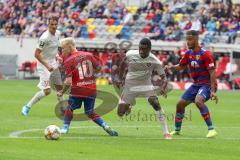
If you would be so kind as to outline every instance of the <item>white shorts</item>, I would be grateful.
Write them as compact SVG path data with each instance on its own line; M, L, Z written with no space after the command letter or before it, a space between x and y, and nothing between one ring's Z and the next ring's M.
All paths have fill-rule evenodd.
M59 69L55 69L54 71L50 73L47 69L47 68L41 65L40 64L38 68L38 72L40 79L40 80L37 86L42 90L44 90L50 88L51 88L50 82L51 83L53 83L55 85L60 85L64 84L62 82L61 75ZM51 65L55 68L57 68L57 66L55 65ZM50 79L51 76L51 81Z
M135 81L127 81L129 82L125 83L121 96L119 103L120 105L121 103L130 104L132 106L134 106L136 103L136 98L139 97L143 97L148 98L152 96L156 96L155 90L153 85L150 83L145 83L145 84L141 82L140 83Z
M154 96L160 96L161 94L160 95L161 88L158 86L154 86L150 83L145 83L144 85L140 82L141 83L136 82L132 81L134 82L127 82L124 87L119 101L119 104L123 103L128 104L129 104L132 106L134 106L136 103L136 98L139 97L144 97L148 99L149 97ZM171 84L168 83L167 87L166 88L166 93L170 92L172 89L173 88Z

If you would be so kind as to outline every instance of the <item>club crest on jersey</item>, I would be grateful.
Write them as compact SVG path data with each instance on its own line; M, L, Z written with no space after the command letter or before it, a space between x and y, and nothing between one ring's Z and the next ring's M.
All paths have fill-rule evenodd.
M150 63L146 63L147 67L151 67L153 65Z
M198 61L191 61L191 66L195 68L196 68L200 67L198 63L196 62Z
M40 41L40 45L38 45L42 48L43 48L45 44L44 41Z
M196 60L199 60L200 59L200 55L196 55Z

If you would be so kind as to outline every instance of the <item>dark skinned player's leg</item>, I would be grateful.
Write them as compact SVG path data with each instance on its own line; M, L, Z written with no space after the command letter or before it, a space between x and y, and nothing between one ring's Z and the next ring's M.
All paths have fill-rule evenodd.
M120 116L121 117L129 112L130 106L130 104L122 103L121 102L118 106L118 112L117 110L118 116Z
M191 102L192 104L192 102L184 100L185 99L182 99L177 103L176 108L175 123L175 130L176 132L180 132L182 124L182 121L184 117L185 111L185 107L189 105Z
M197 95L195 99L195 103L198 108L200 112L208 127L208 130L212 130L213 129L213 125L211 120L210 113L207 106L205 104L205 100L201 95Z
M157 97L155 96L150 96L148 99L149 104L151 105L156 112L157 114L157 116L162 126L165 137L165 138L169 139L172 137L169 134L167 123L166 116L162 108L161 107ZM167 136L169 137L166 137Z
M181 128L182 124L182 121L184 117L185 111L185 107L189 105L190 103L194 102L196 96L198 92L198 88L199 89L197 86L191 85L184 93L181 98L178 102L176 106L175 124L175 131L171 132L172 135L179 135L180 133Z
M208 138L212 138L216 136L217 134L217 133L214 129L211 118L210 113L207 106L206 106L205 102L210 99L210 93L211 95L210 90L211 90L209 86L205 85L203 85L199 90L195 99L195 103L196 105L199 109L201 114L207 125L208 129L208 133L206 137Z
M202 87L201 85L201 89L200 87L197 95L195 99L195 103L196 105L199 109L203 118L205 121L208 127L208 130L212 130L214 129L213 126L210 115L208 108L205 103L209 98L210 100L210 90L211 90L209 86L205 85L203 85Z
M136 94L126 90L123 90L123 92L121 96L120 101L118 105L118 108L117 112L118 116L123 117L121 116L128 115L131 111L131 107L129 106L134 106L136 103L136 99L135 101L136 95Z
M63 89L63 85L55 85L56 91L59 91Z

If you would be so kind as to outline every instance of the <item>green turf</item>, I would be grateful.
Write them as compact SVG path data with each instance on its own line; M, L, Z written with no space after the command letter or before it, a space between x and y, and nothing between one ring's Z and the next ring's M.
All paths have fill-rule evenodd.
M172 140L168 141L162 139L162 132L158 122L153 118L154 111L147 103L145 99L138 99L131 115L122 119L118 118L116 114L116 109L102 117L119 132L119 137L110 137L100 128L90 121L80 122L73 122L69 135L62 135L59 141L47 141L43 136L43 131L45 127L51 124L62 125L62 121L57 118L54 113L54 107L56 103L56 98L54 94L44 99L33 108L28 117L21 116L20 112L22 107L32 96L38 90L36 86L37 81L0 81L0 160L41 160L45 159L56 160L63 160L106 159L145 159L161 159L171 160L169 159L180 160L189 159L196 160L211 159L216 160L225 159L240 159L240 127L239 123L240 119L240 92L218 92L220 100L219 104L215 105L212 101L207 103L211 111L213 121L219 134L216 139L206 139L207 128L199 113L198 109L193 105L189 106L186 112L187 116L183 124L183 135ZM183 91L172 91L167 99L160 98L161 103L168 115L168 121L170 129L173 129L173 117L175 110L175 105ZM38 130L23 133L19 135L19 138L10 138L9 134L16 131L27 130L29 129L36 129ZM114 93L112 86L99 86L99 89ZM97 105L102 101L98 100Z

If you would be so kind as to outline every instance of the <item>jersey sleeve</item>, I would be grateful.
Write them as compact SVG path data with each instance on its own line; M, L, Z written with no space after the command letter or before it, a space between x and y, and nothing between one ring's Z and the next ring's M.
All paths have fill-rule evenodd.
M208 70L215 69L215 67L212 53L211 52L207 52L203 55L203 59L205 66Z
M47 43L47 39L43 37L40 37L38 41L36 49L37 48L41 50L45 47Z
M132 50L128 50L130 51L127 51L125 59L128 61L130 57L131 56L133 51Z
M161 64L160 60L156 57L154 56L155 61L154 68L154 72L155 70L158 74L159 75L164 75L165 73L163 66Z
M184 55L181 59L179 63L180 66L186 66L188 63L188 54L184 54Z
M161 64L156 64L155 70L158 74L159 75L164 75L165 73L163 68Z
M91 60L94 68L96 69L100 67L101 67L102 64L100 59L99 58L94 56L93 54L91 57Z

